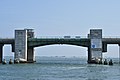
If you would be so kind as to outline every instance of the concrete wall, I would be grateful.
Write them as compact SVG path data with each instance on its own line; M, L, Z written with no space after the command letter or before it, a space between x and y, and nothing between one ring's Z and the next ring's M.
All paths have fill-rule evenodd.
M26 60L27 62L27 30L15 30L15 60L17 58L21 58Z
M23 61L28 61L29 62L30 61L31 62L35 60L34 57L34 48L32 48L28 47L27 42L27 41L29 38L33 38L34 36L34 34L33 29L26 29L22 30L15 30L15 60L20 59L25 60Z
M28 51L27 56L28 54L27 61L28 62L34 62L35 60L34 52L34 48L30 47L32 48L28 48L27 53Z
M102 57L102 29L91 29L90 32L91 46L91 59L95 59L96 58L101 59Z
M27 52L27 62L34 62L35 61L34 48L35 47L28 47ZM28 39L30 38L34 38L34 33L33 29L27 29L27 33Z

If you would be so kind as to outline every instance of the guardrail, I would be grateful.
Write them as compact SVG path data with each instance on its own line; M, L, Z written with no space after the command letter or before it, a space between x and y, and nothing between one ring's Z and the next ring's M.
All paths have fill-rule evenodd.
M85 36L37 36L34 38L62 38L66 39L77 38L77 39L82 38L88 38Z
M15 39L13 38L0 38L1 39Z
M120 38L120 36L104 36L101 38Z
M86 36L81 36L77 35L79 36L35 36L35 38L65 38L63 39L67 38L65 39L74 38L78 39L81 38L89 38ZM101 38L120 38L120 36L104 36ZM0 39L15 39L13 38L7 38L9 37L5 38L1 38L0 36Z

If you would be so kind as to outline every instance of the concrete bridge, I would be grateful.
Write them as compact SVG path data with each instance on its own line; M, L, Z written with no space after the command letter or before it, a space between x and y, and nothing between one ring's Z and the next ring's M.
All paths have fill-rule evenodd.
M87 38L81 38L77 36L77 37L72 38L69 36L65 36L62 38L34 38L34 33L33 29L26 29L22 30L15 30L15 38L13 39L0 39L0 62L1 64L2 60L3 55L2 57L3 51L2 53L3 47L6 44L11 44L12 48L12 52L14 52L14 57L15 61L18 60L21 62L33 62L35 61L34 48L37 47L49 45L56 44L63 44L74 45L78 46L87 47L88 49L88 63L95 63L95 59L102 60L102 52L107 52L107 44L116 44L120 45L120 38L102 38L102 29L92 29L90 30L90 34L88 34Z

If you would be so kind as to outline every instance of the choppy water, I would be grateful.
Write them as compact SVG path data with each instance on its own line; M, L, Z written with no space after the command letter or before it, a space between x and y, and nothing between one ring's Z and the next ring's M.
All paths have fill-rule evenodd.
M36 60L37 61L36 63L26 64L14 64L10 65L8 64L4 65L0 64L0 80L120 80L120 65L118 63L117 59L112 60L115 62L113 66L105 65L87 64L86 59L84 58L79 58L73 57L69 58L63 57L37 57ZM8 57L7 58L8 60Z

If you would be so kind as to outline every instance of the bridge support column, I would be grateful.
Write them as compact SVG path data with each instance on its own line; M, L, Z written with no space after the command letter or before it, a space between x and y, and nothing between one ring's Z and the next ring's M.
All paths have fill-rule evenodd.
M120 44L118 44L119 46L119 65L120 63Z
M34 48L33 47L29 47L31 48L28 48L27 53L27 61L28 63L32 63L35 62L34 52Z
M101 59L102 61L102 29L91 29L90 32L90 46L91 44L90 48L91 56L90 63L98 63Z
M10 45L12 46L12 52L15 52L15 44Z
M27 62L28 59L28 57L27 58L28 55L27 52L29 52L30 55L33 55L33 49L28 49L28 40L29 38L33 38L34 37L34 32L33 32L33 29L15 30L15 46L12 47L15 47L15 61L19 61L19 62ZM14 51L14 49L12 51ZM28 49L28 50L27 49Z
M88 48L88 63L92 62L91 61L91 56L90 45Z
M2 63L3 53L3 44L0 44L0 63Z
M27 30L15 30L15 53L14 58L15 56L15 62L18 61L22 62L26 62L27 60Z

